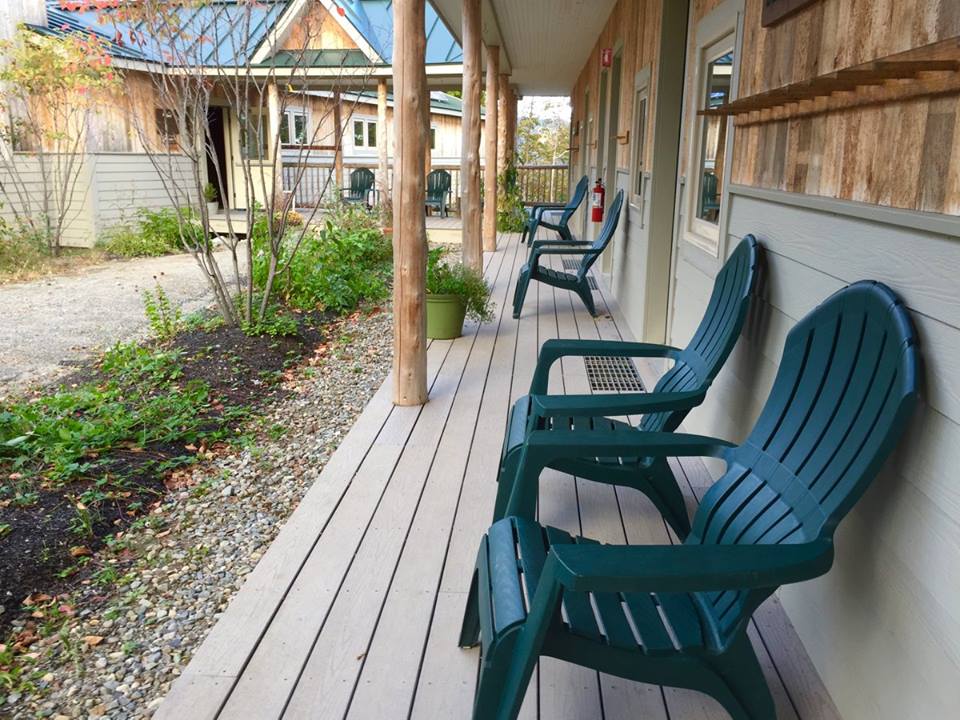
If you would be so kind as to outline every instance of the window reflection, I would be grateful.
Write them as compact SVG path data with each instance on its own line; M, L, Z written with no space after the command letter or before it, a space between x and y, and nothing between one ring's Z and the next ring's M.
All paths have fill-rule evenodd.
M700 153L700 187L698 197L697 218L717 225L719 219L720 199L722 195L722 182L724 166L727 129L727 116L710 115L703 117ZM729 102L733 61L733 53L729 52L708 62L705 69L705 90L701 109L714 109Z

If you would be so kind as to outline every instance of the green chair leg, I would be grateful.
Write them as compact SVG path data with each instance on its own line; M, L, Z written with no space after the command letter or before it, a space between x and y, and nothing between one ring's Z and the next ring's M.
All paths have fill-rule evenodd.
M591 316L596 317L597 313L591 288L590 288L586 277L584 277L577 286L575 290L582 300Z
M478 571L475 569L471 583L466 606L458 645L463 648L475 647L479 642L481 629L479 612Z
M516 286L513 305L513 318L519 320L530 281L530 270L528 266L522 270Z
M776 720L777 716L774 702L755 652L746 633L742 633L729 649L719 657L713 668L721 683L712 694L727 710L734 720Z

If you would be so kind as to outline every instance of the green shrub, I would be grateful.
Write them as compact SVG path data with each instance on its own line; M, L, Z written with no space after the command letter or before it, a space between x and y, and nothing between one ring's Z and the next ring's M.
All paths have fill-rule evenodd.
M200 381L182 382L181 351L158 350L131 344L118 344L104 355L100 366L106 381L90 382L31 399L0 403L0 469L21 474L26 478L40 477L57 485L87 475L98 466L100 454L121 446L141 447L154 442L194 442L204 437L219 437L225 431L220 423L214 422L202 411L212 403L208 384Z
M500 190L498 194L497 229L501 232L522 232L525 226L527 218L527 212L523 204L521 193L517 178L517 168L511 164L499 178Z
M0 218L0 273L14 275L30 272L41 268L50 256L47 242L43 234L35 231L24 225L11 224Z
M138 219L136 225L122 225L109 229L101 239L99 244L110 254L122 257L139 257L158 256L178 252L184 248L181 232L188 241L186 246L197 246L202 244L204 236L203 228L195 211L188 209L176 210L171 207L154 211L142 209L137 213Z
M426 282L427 294L444 295L457 295L465 301L467 317L479 322L487 322L493 319L493 307L490 297L490 290L481 273L460 263L449 263L444 258L446 251L442 248L436 248L429 252Z
M392 262L392 248L379 229L376 215L361 209L345 209L332 212L323 228L308 227L298 248L297 242L304 230L289 230L281 245L278 266L283 269L275 279L274 296L288 306L304 310L321 308L343 313L353 309L363 302L381 302L388 296ZM253 274L255 287L261 292L265 289L270 259L266 218L261 218L255 223L252 235L254 249Z
M173 304L158 282L154 291L144 290L143 295L145 313L153 335L162 342L167 342L173 339L184 327L183 315L181 309Z
M276 306L270 306L267 311L266 317L262 320L245 326L244 331L247 335L256 336L282 337L298 335L299 329L299 322L292 314L286 313Z

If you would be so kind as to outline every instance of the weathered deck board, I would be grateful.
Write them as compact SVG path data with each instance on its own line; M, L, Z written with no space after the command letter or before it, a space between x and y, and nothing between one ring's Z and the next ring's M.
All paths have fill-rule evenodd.
M594 320L568 292L540 285L532 288L522 317L515 321L509 314L513 285L527 253L513 237L501 239L501 250L487 257L487 273L500 309L496 320L451 343L434 342L429 350L431 402L422 409L392 408L387 384L377 393L176 684L156 718L328 719L469 718L478 667L478 652L455 646L477 543L489 523L506 415L513 400L527 391L540 345L550 337L628 338L616 303L597 291L598 307L609 311ZM699 694L638 684L545 658L534 676L522 714L523 720L625 720L629 718L722 720L726 716L715 702ZM544 473L539 511L542 520L607 542L664 543L676 540L643 495L553 473ZM781 720L836 720L837 713L777 601L772 600L759 611L751 633L774 692ZM558 363L549 383L554 391L590 392L582 360L570 359ZM693 505L711 479L701 461L672 462ZM655 367L640 366L645 383L655 382Z

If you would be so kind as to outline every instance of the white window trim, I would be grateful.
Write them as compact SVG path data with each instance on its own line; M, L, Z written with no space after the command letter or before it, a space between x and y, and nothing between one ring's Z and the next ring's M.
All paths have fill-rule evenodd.
M305 121L305 143L295 142L297 141L283 143L283 147L299 147L306 144L310 144L311 136L310 125L311 117L309 108L301 107L287 107L284 111L281 121L281 132L284 125L288 128L288 136L291 129L295 132L294 116L298 115L304 117Z
M366 144L369 137L368 132L368 125L372 124L377 127L377 120L376 116L360 115L355 114L351 116L349 130L352 144L354 149L358 151L375 152L378 146L371 146ZM364 143L359 146L356 142L354 122L364 122L364 134L363 132ZM376 130L377 134L377 142L380 143L379 130Z
M733 156L734 126L730 123L727 131L725 151L726 162L721 183L720 210L717 224L708 223L695 217L700 189L699 171L702 148L701 141L704 118L698 114L706 86L705 70L707 58L721 56L723 46L734 53L730 93L730 100L737 99L742 45L744 4L743 0L725 0L698 23L693 54L694 72L692 97L687 97L689 116L686 139L688 151L687 158L684 209L684 219L681 238L711 258L724 257L728 198Z
M631 138L630 187L629 196L631 204L639 211L642 219L644 214L645 197L648 185L649 174L646 167L639 167L643 159L640 151L643 150L643 155L647 155L650 125L649 119L651 107L650 100L650 89L651 71L647 66L636 74L634 88L633 125L631 129ZM638 109L640 97L646 101L646 115L643 119L644 132L640 134L640 126L641 118ZM638 172L641 176L642 184L639 195L635 192L638 184ZM639 146L641 142L641 135L643 140L643 149Z

